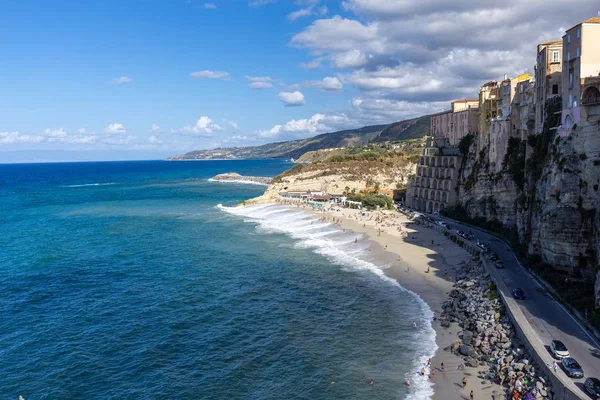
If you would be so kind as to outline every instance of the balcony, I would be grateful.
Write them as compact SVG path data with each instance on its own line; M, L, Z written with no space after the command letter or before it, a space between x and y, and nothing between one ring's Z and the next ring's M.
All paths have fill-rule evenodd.
M583 99L581 104L584 106L593 106L600 105L600 96L591 96L593 97L588 97Z

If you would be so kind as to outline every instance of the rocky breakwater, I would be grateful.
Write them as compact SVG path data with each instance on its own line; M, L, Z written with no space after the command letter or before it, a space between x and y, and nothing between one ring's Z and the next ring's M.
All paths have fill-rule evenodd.
M271 181L272 178L268 177L245 176L235 173L222 173L224 174L219 174L209 179L211 181L231 182L242 183L255 184L268 185Z
M449 294L449 299L442 304L443 311L440 316L440 325L449 329L455 322L462 329L459 333L459 340L444 349L462 357L466 366L476 368L481 367L478 377L484 383L493 382L502 385L508 397L513 399L514 392L521 392L522 398L543 399L552 399L551 388L548 384L548 379L539 375L528 353L507 316L499 295L492 280L480 263L474 261L461 264L453 288Z

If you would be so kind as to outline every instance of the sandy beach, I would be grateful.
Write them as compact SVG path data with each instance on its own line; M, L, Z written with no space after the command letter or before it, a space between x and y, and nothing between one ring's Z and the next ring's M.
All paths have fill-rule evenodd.
M429 306L434 313L433 327L436 333L436 342L439 348L432 360L434 391L434 399L444 400L469 399L470 391L474 391L474 399L501 399L503 391L501 386L487 382L483 384L477 377L478 369L466 367L459 369L464 363L463 359L443 349L457 341L461 329L456 323L447 328L441 327L437 320L441 310L441 304L448 299L448 293L452 288L452 279L460 263L471 259L471 255L431 227L413 223L401 213L388 211L368 212L364 217L359 210L339 208L320 211L304 208L317 218L336 224L341 229L362 234L373 244L371 248L380 265L392 265L384 271L389 276L395 279L404 287L418 294ZM468 381L464 390L461 382L466 377ZM444 370L440 369L443 362Z

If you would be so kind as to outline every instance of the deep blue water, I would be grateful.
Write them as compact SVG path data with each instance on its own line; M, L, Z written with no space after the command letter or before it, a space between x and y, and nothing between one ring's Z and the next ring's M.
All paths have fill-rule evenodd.
M412 328L409 321L427 319L420 301L388 279L358 254L349 254L343 245L352 239L325 224L313 225L304 214L278 207L258 207L239 212L229 207L263 192L262 186L208 182L209 176L230 171L248 175L273 176L291 166L283 161L241 161L173 162L128 162L0 165L0 399L16 398L20 394L27 399L370 399L427 398L428 384L418 385L408 397L402 381L432 349L417 345L432 332ZM374 377L376 385L367 384Z

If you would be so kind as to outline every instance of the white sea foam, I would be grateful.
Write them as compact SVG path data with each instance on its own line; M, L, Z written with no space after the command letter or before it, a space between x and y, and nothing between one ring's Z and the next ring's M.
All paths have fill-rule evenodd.
M66 185L62 187L69 188L90 187L93 186L108 186L117 184L113 182L110 182L106 183L98 183L82 184Z
M263 186L268 186L268 184L264 183L246 180L232 180L218 179L209 178L208 181L211 182L232 183L243 184L247 184Z
M411 380L412 386L405 400L419 400L430 399L433 395L433 384L429 380L427 374L423 378L418 372L435 353L437 346L435 339L436 334L432 326L433 313L427 304L415 293L404 288L394 279L386 275L384 270L390 266L379 267L361 258L367 256L369 245L362 241L357 247L354 243L355 237L360 239L362 235L343 233L331 224L315 220L314 216L307 213L291 207L272 204L265 204L242 207L225 207L219 204L218 208L228 213L242 217L244 221L256 223L260 232L269 233L283 233L297 240L296 247L303 248L309 248L348 269L366 271L375 275L385 282L413 295L417 300L421 309L421 319L417 322L420 328L415 330L415 337L413 341L416 347L416 357L413 364L413 370L405 375Z

